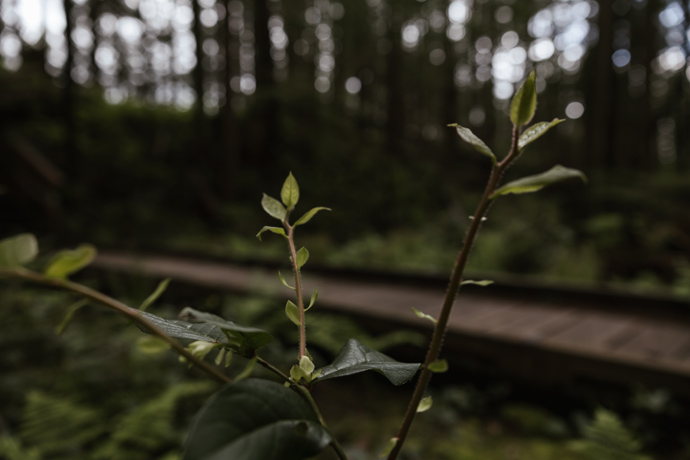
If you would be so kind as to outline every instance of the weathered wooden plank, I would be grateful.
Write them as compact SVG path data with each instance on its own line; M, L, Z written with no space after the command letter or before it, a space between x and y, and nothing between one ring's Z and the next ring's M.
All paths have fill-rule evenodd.
M690 334L690 329L680 325L648 321L645 329L640 334L623 346L616 350L616 354L629 355L637 356L643 359L648 359L669 360L674 361L679 359L675 357L679 350L687 341Z
M487 295L460 295L449 320L449 335L474 341L491 339L492 346L501 347L517 345L534 351L543 350L558 356L571 356L580 360L636 367L682 378L690 377L690 324L631 314L605 312L577 306L562 307L557 305L534 302L522 302L506 298L493 298L487 290ZM307 301L315 287L319 290L318 305L385 321L387 317L407 324L430 328L432 324L415 316L411 306L433 316L438 316L445 291L405 285L393 285L340 279L328 276L305 276L304 294ZM287 298L293 297L295 293L281 285L274 270L243 267L211 262L181 259L174 257L135 257L117 254L100 254L97 263L104 268L140 273L161 278L168 277L202 286L241 292L255 292Z

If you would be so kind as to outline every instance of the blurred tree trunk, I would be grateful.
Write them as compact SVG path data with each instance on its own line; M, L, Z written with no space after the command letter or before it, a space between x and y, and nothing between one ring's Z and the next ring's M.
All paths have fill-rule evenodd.
M204 113L203 109L204 83L204 76L203 61L204 57L203 48L203 34L202 25L200 21L200 8L198 0L192 0L193 19L192 26L192 30L195 40L195 48L196 64L192 72L193 84L193 88L197 98L197 102L195 107L197 128L200 128L199 124L203 124Z
M690 158L688 158L689 151L687 126L690 120L690 99L689 95L690 89L686 75L686 72L682 72L678 75L677 92L677 102L678 106L676 114L676 148L677 152L676 169L684 171L687 169ZM690 6L687 1L681 3L684 12L683 29L687 32L683 34L683 49L687 52L690 45L687 31L690 31Z
M455 133L445 128L447 124L459 122L458 117L458 96L455 81L455 65L457 61L453 42L444 33L442 38L443 42L443 48L446 58L441 67L442 77L442 112L441 129L443 130L445 149L448 156L457 154L458 138Z
M58 158L59 163L74 175L79 176L79 168L76 142L75 83L71 76L76 48L71 36L73 28L73 5L72 0L63 0L63 6L66 20L65 35L67 55L63 70L62 78L64 87L63 93L62 108L66 130L65 137L64 151L62 158Z
M258 92L271 87L273 82L272 74L273 68L273 62L270 55L271 45L269 36L268 23L270 12L268 7L267 0L254 0L254 22L253 27L254 31L255 63L255 74L257 89Z
M657 37L657 31L655 25L655 14L658 10L659 6L659 2L654 0L648 0L643 11L643 29L639 35L645 41L639 45L642 51L642 64L645 70L644 93L641 98L641 105L639 109L639 124L637 148L638 148L637 158L637 169L641 171L649 171L656 168L658 164L655 157L656 151L654 144L655 130L653 116L651 88L651 84L652 69L651 64L655 56L656 51L655 46L655 40L650 40L650 37ZM633 38L637 35L633 33Z
M221 26L221 41L223 45L225 66L222 72L223 85L225 96L225 104L220 115L221 120L221 147L220 166L221 176L218 181L221 195L225 200L230 200L235 196L237 176L240 167L239 148L236 130L236 125L233 114L231 102L233 93L230 82L233 76L232 37L230 30L231 18L229 4L231 0L226 0L224 4L226 11L225 18Z
M596 49L593 96L591 108L592 115L591 120L592 124L589 130L591 146L589 150L591 154L590 163L595 169L611 169L614 165L613 151L615 144L614 140L615 128L614 112L615 94L615 76L612 66L611 57L613 53L613 13L611 0L601 0L599 11L599 39Z
M91 0L89 6L89 16L91 23L91 30L93 38L93 42L90 54L91 76L95 85L99 85L100 74L100 70L96 60L96 51L100 42L100 38L98 31L97 23L101 10L101 5L104 0Z
M280 119L279 113L280 105L275 92L273 75L273 61L270 54L271 48L268 25L270 14L267 0L254 0L254 40L255 62L256 93L254 97L255 111L253 126L249 127L252 133L252 143L254 147L254 158L258 165L264 168L275 160L281 136L279 123Z
M391 47L386 59L385 83L386 87L386 123L385 127L386 145L386 150L389 155L394 156L399 155L402 150L402 139L405 126L405 111L402 75L402 56L401 37L402 15L400 9L399 2L392 2L391 7L391 15L388 23L387 38L390 42Z

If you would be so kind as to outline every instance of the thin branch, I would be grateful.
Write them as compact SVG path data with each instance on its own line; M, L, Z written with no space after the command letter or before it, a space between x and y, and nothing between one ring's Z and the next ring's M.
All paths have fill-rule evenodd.
M328 426L319 409L309 390L305 387L299 384L294 384L290 386L301 395L310 405L315 414L316 414L320 424L326 429L328 430ZM333 437L330 445L341 460L348 460L346 454L336 439Z
M297 304L299 315L299 351L298 362L304 356L306 355L306 331L305 310L302 289L301 276L300 269L297 262L297 253L294 241L294 227L288 224L287 220L283 223L287 231L287 236L295 281L295 288Z
M35 272L24 269L14 269L0 268L0 277L14 278L68 291L81 295L105 306L139 324L153 335L158 337L170 345L179 354L221 383L231 383L232 380L210 364L192 354L181 344L158 327L142 317L137 309L132 308L117 300L83 285L66 280L51 278Z
M397 437L398 440L388 456L388 460L395 460L401 450L416 415L418 406L422 399L432 376L432 371L428 368L433 362L437 361L441 350L450 314L461 286L463 276L467 261L475 239L483 221L492 203L491 196L498 186L505 171L518 156L518 146L519 128L514 126L510 152L502 161L493 166L484 192L473 217L454 267L443 303L432 337L425 361Z
M290 382L290 378L285 374L277 368L268 362L258 356L255 356L259 364L277 375L282 379L287 382Z

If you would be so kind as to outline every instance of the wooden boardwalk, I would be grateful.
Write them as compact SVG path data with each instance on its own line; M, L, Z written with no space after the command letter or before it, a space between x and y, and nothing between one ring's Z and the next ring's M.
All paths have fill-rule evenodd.
M544 383L561 383L575 379L582 379L621 384L640 383L649 386L665 386L690 397L690 311L686 318L654 315L654 306L650 305L649 314L600 308L595 305L578 305L566 301L557 303L492 295L490 287L473 294L460 294L450 320L445 352L445 358L478 367L492 367L499 371L507 370L529 380L537 379ZM434 316L438 314L444 295L444 289L348 279L324 275L312 275L307 271L305 278L305 297L317 286L319 291L318 307L346 313L384 327L409 327L430 332L431 323L415 316L412 307ZM244 293L260 292L288 298L293 294L278 282L275 270L167 256L133 256L116 253L101 253L95 262L97 268L138 273L159 278L169 277L178 281L206 287Z

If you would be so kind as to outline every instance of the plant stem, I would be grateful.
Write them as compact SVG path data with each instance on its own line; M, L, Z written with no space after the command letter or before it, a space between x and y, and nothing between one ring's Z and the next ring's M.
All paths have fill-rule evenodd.
M464 272L470 252L483 220L492 203L491 196L498 186L503 175L518 155L517 145L520 129L514 126L512 134L511 150L503 160L493 166L485 189L473 217L451 275L441 311L437 320L423 367L399 431L398 440L388 456L388 460L396 459L405 441L431 377L432 373L429 369L429 365L438 360L450 315L456 298L461 286Z
M326 422L321 413L318 407L309 390L305 387L299 384L293 384L291 387L297 391L310 405L312 409L316 415L318 419L320 424L326 429L328 429ZM333 449L338 456L342 460L347 460L347 457L344 451L338 442L334 437L330 444Z
M93 300L114 310L120 314L139 324L153 335L158 337L169 344L176 352L220 382L231 384L232 380L213 366L203 360L198 358L185 349L185 347L158 327L141 316L138 310L130 307L117 300L83 285L66 280L51 278L35 272L24 269L12 269L0 268L0 277L5 277L18 279L69 291Z
M290 378L274 366L268 362L258 356L255 356L257 360L258 363L267 369L271 371L277 375L282 379L287 382L289 382Z
M295 281L295 288L297 304L299 315L299 351L298 362L304 356L306 355L306 333L305 312L303 296L302 290L300 269L297 263L297 253L294 241L294 227L288 224L286 219L284 225L287 231L287 236Z

